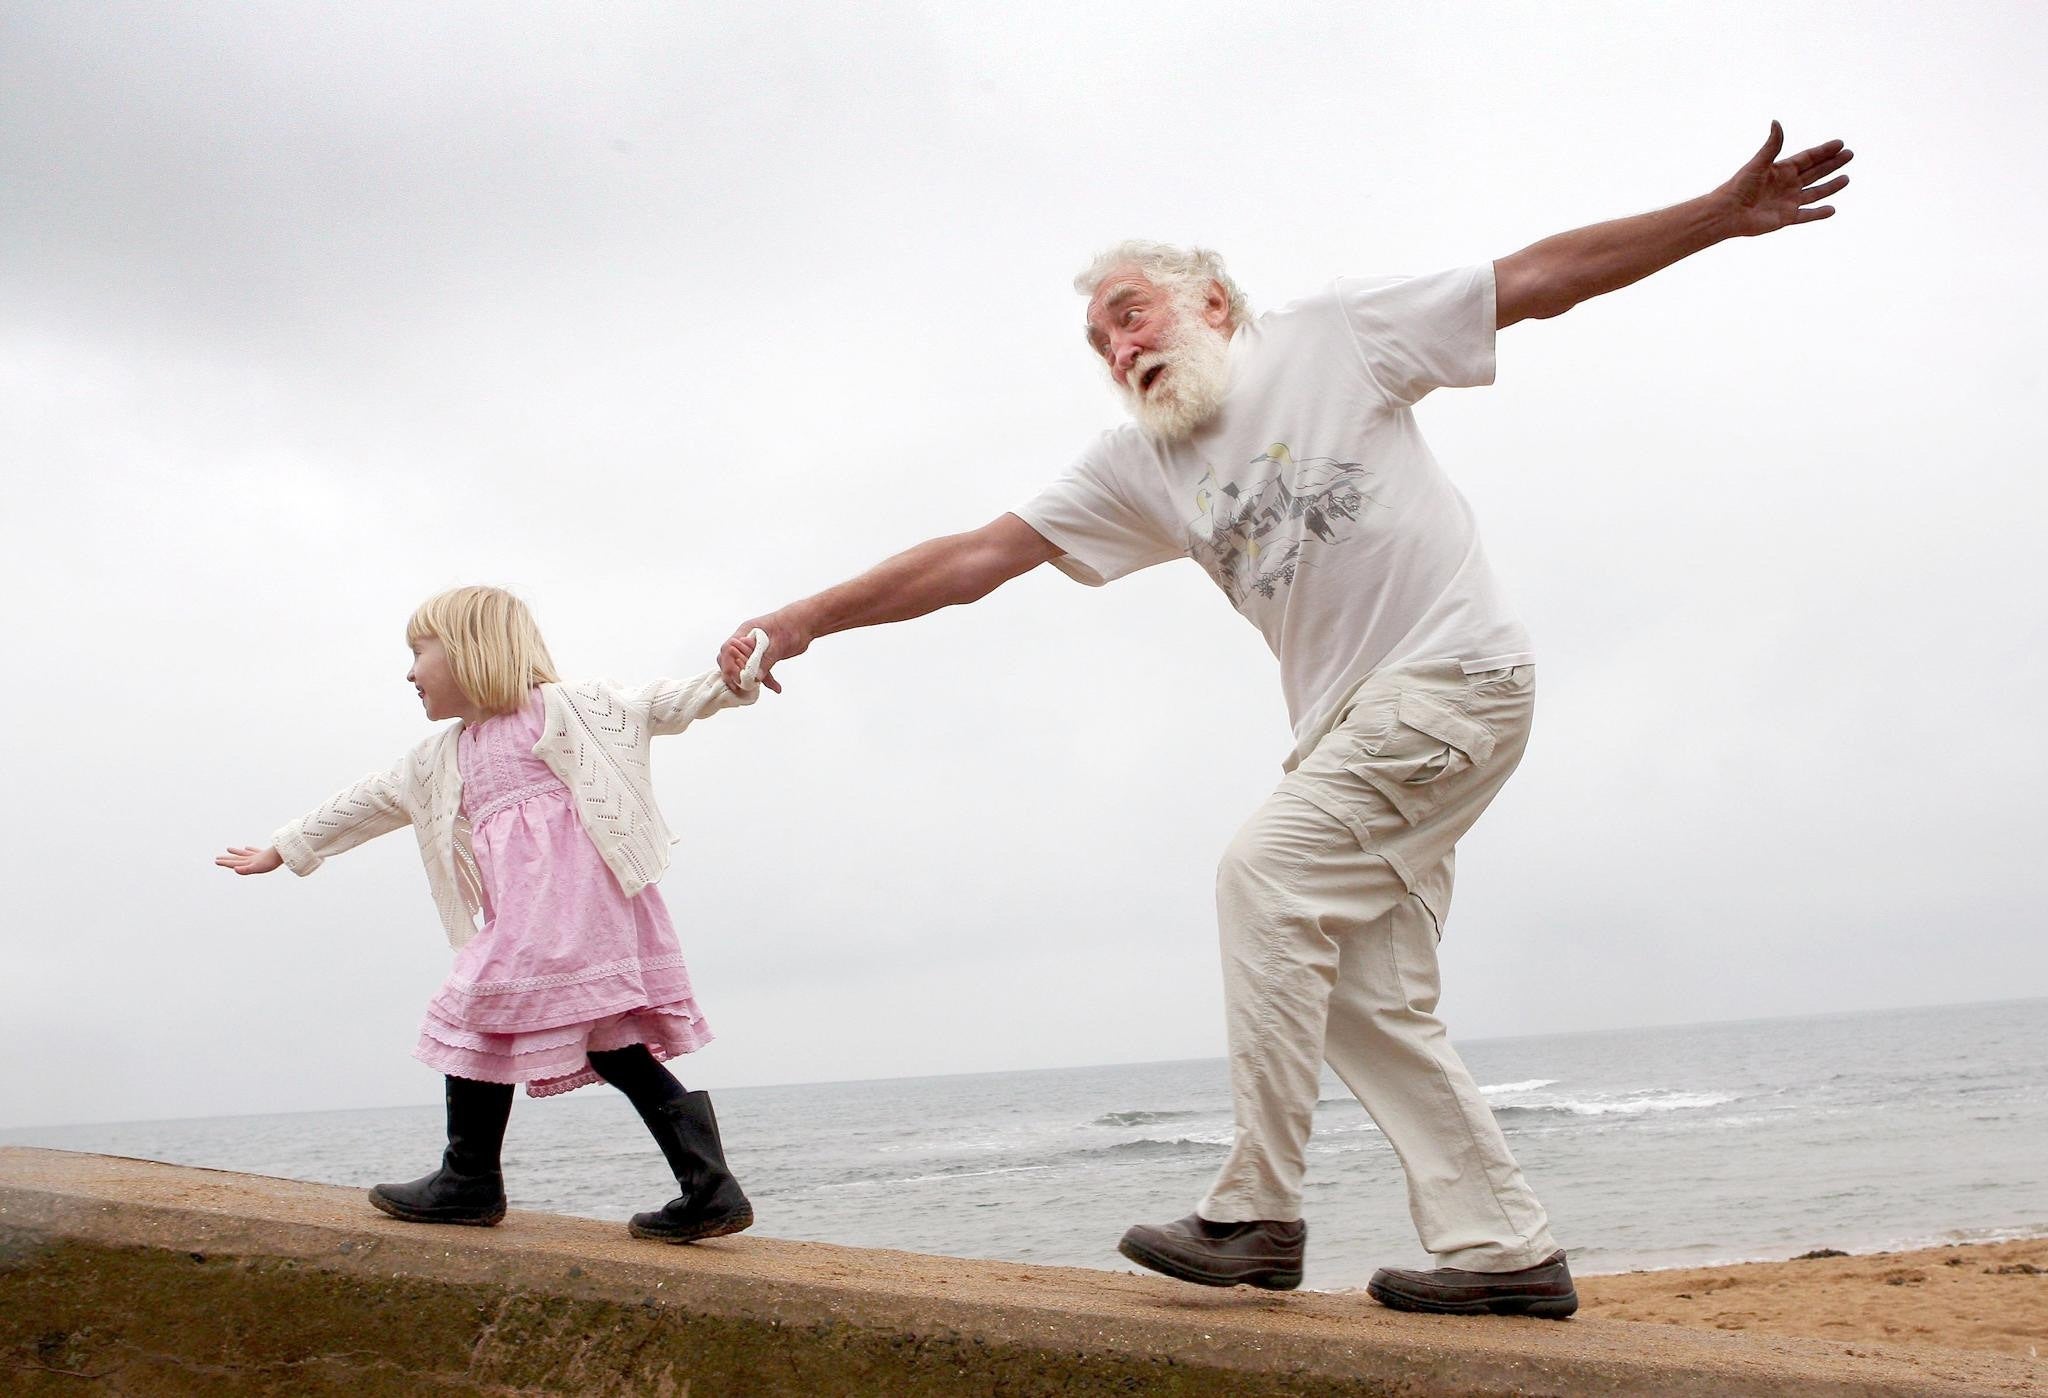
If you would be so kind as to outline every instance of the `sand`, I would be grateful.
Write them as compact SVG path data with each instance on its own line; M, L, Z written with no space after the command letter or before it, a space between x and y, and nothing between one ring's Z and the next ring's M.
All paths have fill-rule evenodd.
M1921 1250L1578 1278L1582 1316L1754 1333L1992 1352L2024 1359L2048 1357L2048 1238Z

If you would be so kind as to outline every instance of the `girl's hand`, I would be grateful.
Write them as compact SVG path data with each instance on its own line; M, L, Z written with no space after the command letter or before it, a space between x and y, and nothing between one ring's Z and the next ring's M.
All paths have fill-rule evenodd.
M283 860L276 848L230 847L227 852L215 859L216 866L232 870L239 875L264 874L282 868Z
M721 647L717 656L719 667L729 689L736 693L744 693L743 670L756 647L751 635L757 628L767 635L771 660L759 667L758 682L772 692L780 693L783 687L772 675L773 664L803 653L812 638L804 628L787 614L794 609L786 609L782 612L743 623Z

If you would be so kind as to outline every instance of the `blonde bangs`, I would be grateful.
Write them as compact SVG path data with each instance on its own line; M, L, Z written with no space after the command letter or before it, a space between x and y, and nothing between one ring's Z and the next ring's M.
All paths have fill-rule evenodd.
M428 598L413 614L405 627L409 644L431 636L441 641L455 679L470 700L491 715L522 709L533 686L559 680L554 664L528 608L520 599L501 588L465 585Z

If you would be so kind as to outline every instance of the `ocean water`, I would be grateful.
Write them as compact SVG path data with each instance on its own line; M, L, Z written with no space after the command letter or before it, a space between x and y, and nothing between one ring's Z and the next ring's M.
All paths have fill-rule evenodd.
M1460 1046L1580 1274L1786 1256L1824 1245L1852 1251L2048 1234L2048 999L1993 1004L1469 1042ZM1190 1210L1225 1155L1232 1127L1224 1062L1200 1061L726 1090L715 1097L730 1160L754 1201L762 1234L925 1252L1128 1269L1113 1248L1129 1222L1174 1219ZM435 1164L443 1137L437 1107L48 1127L0 1132L0 1142L87 1150L353 1185L413 1177ZM623 1099L599 1085L561 1098L516 1101L504 1158L512 1205L618 1221L673 1194L657 1152ZM1331 1078L1317 1110L1304 1212L1310 1225L1306 1286L1328 1289L1362 1286L1374 1267L1424 1262L1408 1218L1402 1174L1392 1151L1357 1103Z

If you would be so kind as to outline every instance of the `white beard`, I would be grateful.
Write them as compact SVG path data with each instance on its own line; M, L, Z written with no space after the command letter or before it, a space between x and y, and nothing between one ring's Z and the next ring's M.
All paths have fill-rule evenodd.
M1227 388L1229 338L1201 320L1203 301L1198 297L1180 299L1176 306L1177 322L1165 348L1136 359L1120 391L1131 414L1146 431L1168 442L1184 441L1217 413ZM1154 365L1165 366L1149 393L1141 393L1138 387Z

